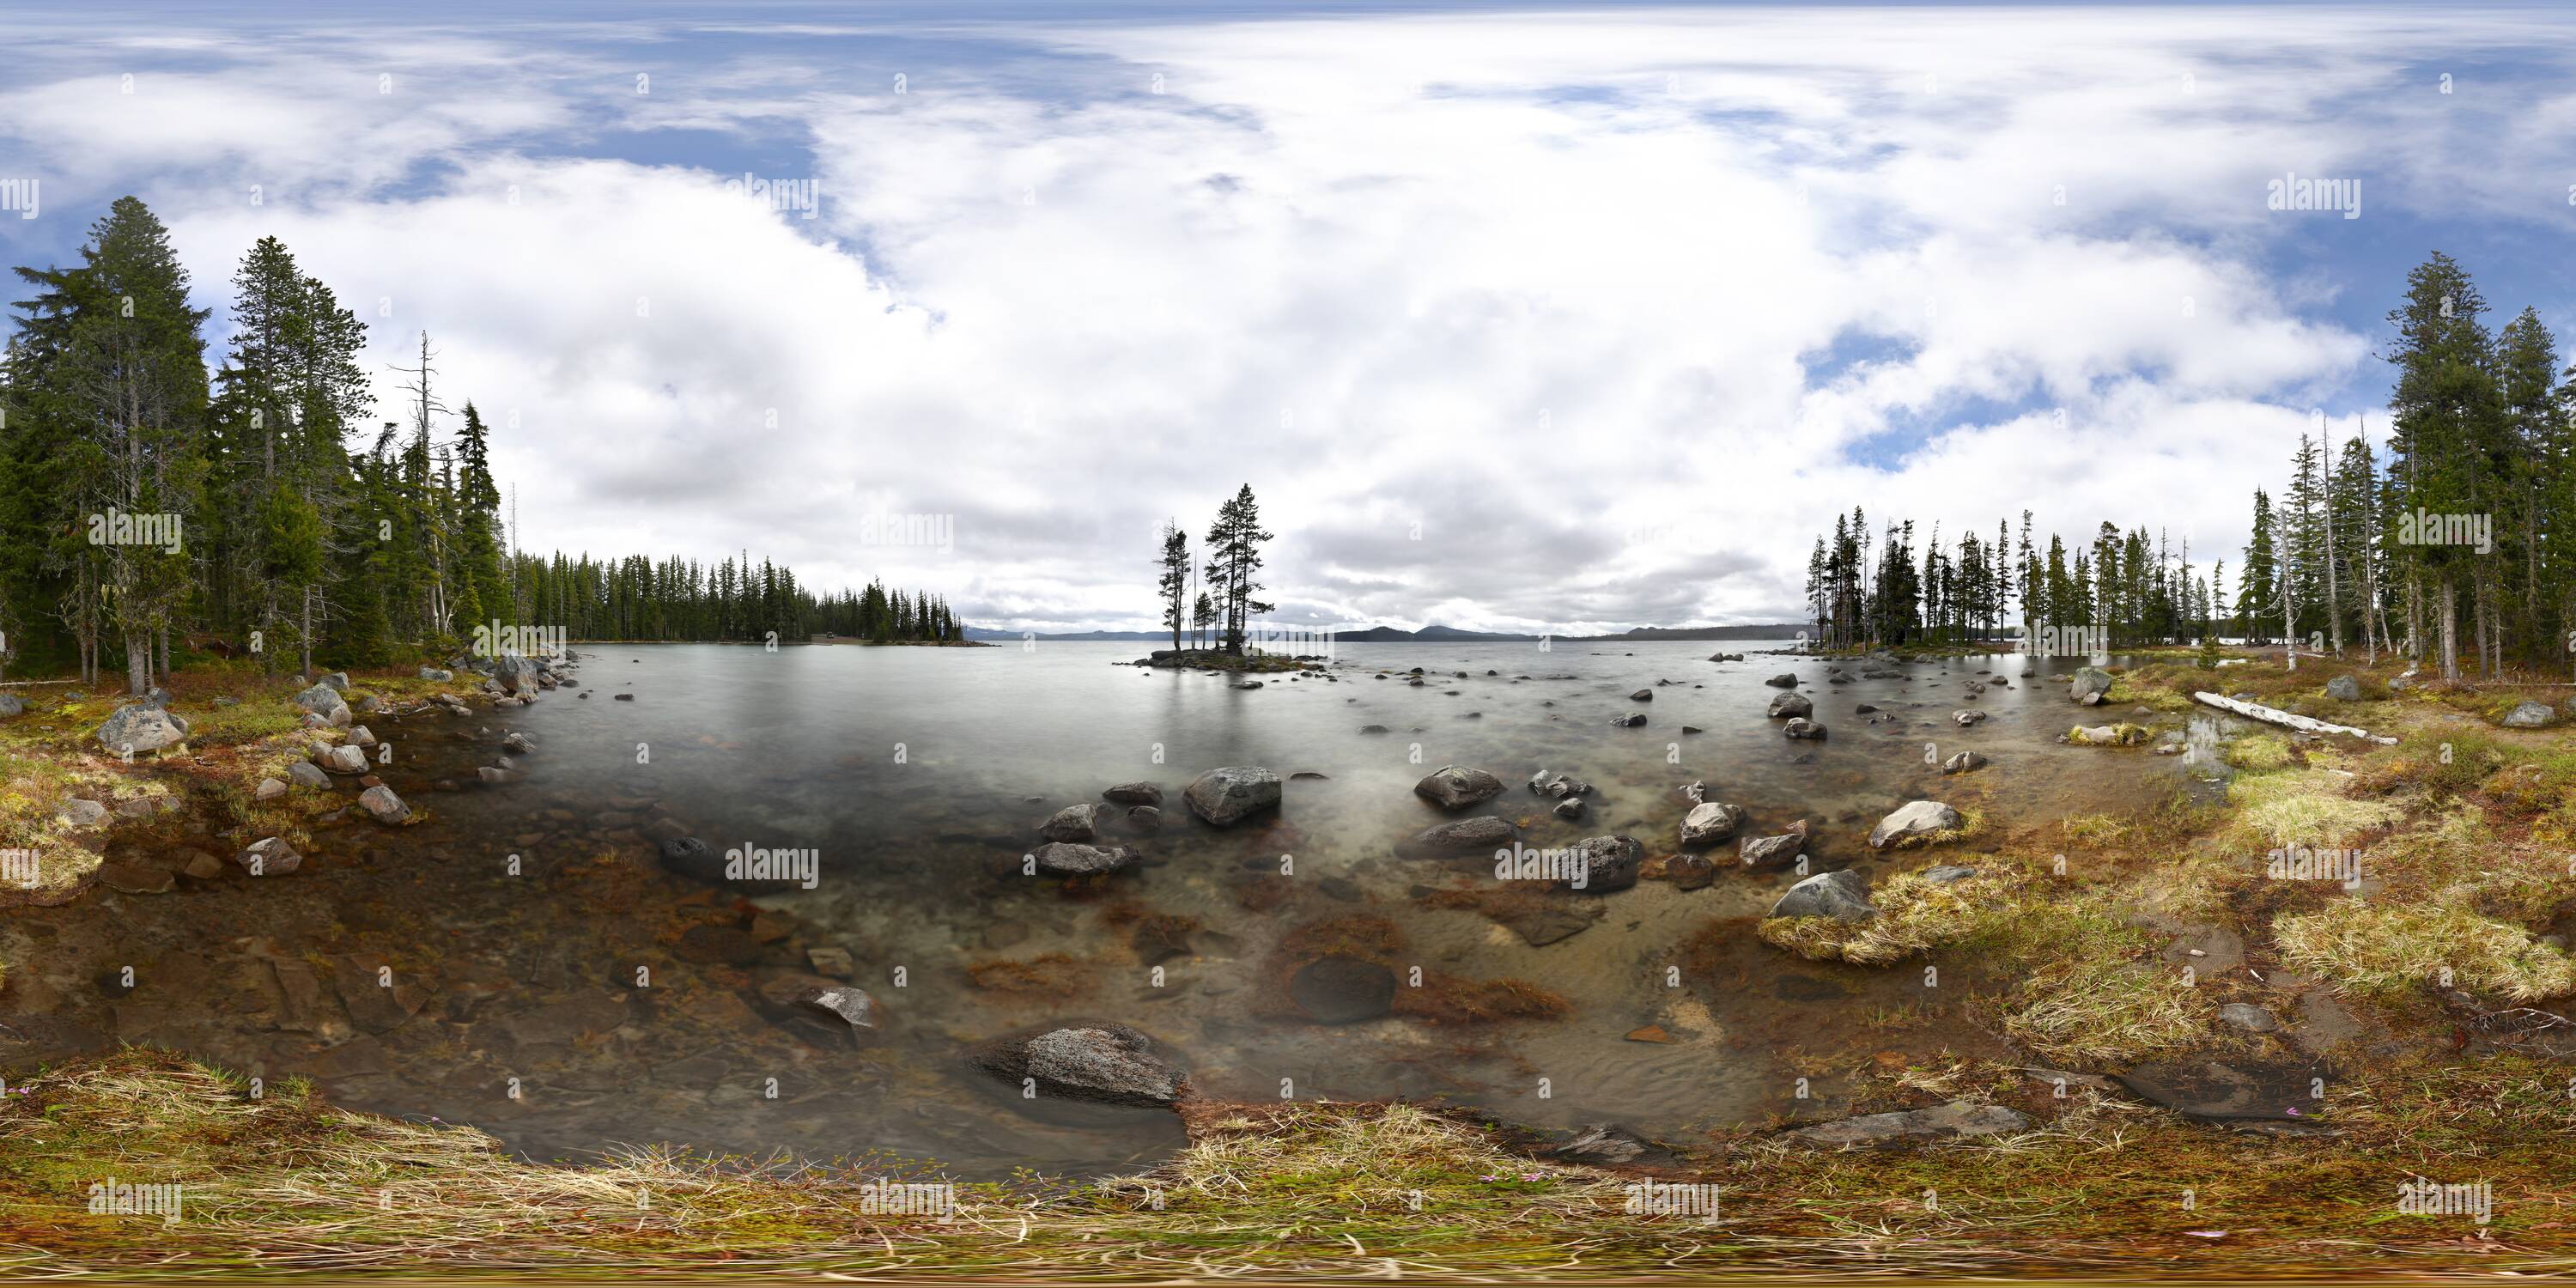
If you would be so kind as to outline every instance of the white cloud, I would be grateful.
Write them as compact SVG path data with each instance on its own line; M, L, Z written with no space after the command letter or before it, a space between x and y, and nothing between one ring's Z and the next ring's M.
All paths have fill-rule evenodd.
M2463 133L2437 94L2411 99L2423 42L2565 51L2504 21L2221 12L1905 10L1405 17L1014 30L1012 41L1067 53L1043 80L926 72L900 97L807 60L728 57L697 86L631 102L595 54L457 49L476 77L406 76L402 108L369 104L373 71L280 84L239 64L156 80L189 119L97 114L70 97L87 79L17 92L11 129L39 158L142 189L163 208L210 288L255 235L274 232L377 323L386 357L427 326L451 393L505 419L497 454L533 545L716 558L746 546L825 586L880 576L940 588L976 621L1042 627L1143 624L1153 526L1168 513L1197 530L1238 483L1253 484L1275 531L1273 598L1315 618L1574 628L1794 613L1809 539L1850 507L1983 531L2026 507L2074 540L2103 518L2188 532L2202 559L2240 545L2249 491L2273 484L2313 404L2345 416L2376 393L2368 340L2317 312L2318 287L2271 264L2272 243L2320 230L2262 210L2264 176L2365 169L2416 200L2471 172L2456 200L2491 215L2552 185L2568 144L2525 133L2522 151ZM810 224L723 195L720 180L765 165L554 158L599 121L688 129L804 128L824 204ZM856 520L870 508L955 514L953 553L861 546ZM315 177L296 199L253 210L221 194L249 173ZM686 33L644 32L658 59L687 57ZM2395 281L2328 284L2388 296Z

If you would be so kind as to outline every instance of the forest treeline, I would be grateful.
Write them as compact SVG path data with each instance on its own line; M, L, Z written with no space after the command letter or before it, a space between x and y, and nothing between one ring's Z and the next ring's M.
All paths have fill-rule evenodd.
M135 694L170 669L173 650L257 651L273 668L372 665L460 651L480 623L548 627L578 638L714 640L804 639L822 631L878 639L962 639L963 628L938 599L878 586L819 597L769 561L599 560L513 553L490 460L491 428L472 402L448 406L425 333L381 422L372 379L361 363L367 326L273 236L250 246L231 279L230 337L210 368L206 328L213 311L197 308L166 228L139 199L124 197L95 223L73 267L15 270L26 287L0 367L0 667L75 670L86 681L118 668Z
M2103 645L2169 643L2222 635L2376 659L2390 653L2430 663L2446 678L2564 667L2576 656L2576 368L2562 368L2553 336L2531 307L2491 330L2487 305L2467 272L2438 252L2410 273L2403 299L2387 316L2394 333L2384 356L2395 368L2388 442L2376 447L2358 424L2339 442L2326 425L2302 437L2279 495L2255 489L2251 528L2231 585L2223 557L2201 572L2186 542L2106 522L2074 549L2056 534L2036 542L2031 513L1945 544L1936 527L1917 555L1915 524L1899 520L1874 533L1860 508L1839 516L1811 553L1807 589L1815 637L1827 647L2007 639L2075 639Z

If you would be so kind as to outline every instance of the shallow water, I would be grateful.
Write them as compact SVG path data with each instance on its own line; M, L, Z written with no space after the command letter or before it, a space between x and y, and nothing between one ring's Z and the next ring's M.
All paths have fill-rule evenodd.
M1922 997L1913 975L1794 963L1752 940L1752 923L1796 876L1726 872L1697 892L1654 881L1609 894L1546 891L1495 881L1490 859L1401 859L1395 843L1448 816L1410 791L1418 777L1451 762L1492 771L1508 790L1478 810L1515 819L1534 848L1617 831L1671 853L1690 780L1750 810L1749 836L1810 818L1817 864L1882 874L1928 861L1870 854L1861 840L1888 808L1923 796L1978 807L2004 825L2145 805L2212 771L2218 725L2195 718L2190 756L2056 746L2079 714L2052 680L2083 661L1968 658L1904 666L1907 679L1824 684L1825 664L1729 644L1341 646L1328 673L1235 690L1220 676L1118 666L1152 645L1064 643L990 648L603 646L584 650L580 684L524 710L375 722L400 750L387 778L432 818L397 834L354 822L320 835L304 872L18 914L8 933L38 953L37 1011L11 1019L36 1049L99 1037L164 1042L273 1077L309 1072L357 1107L475 1122L533 1157L660 1141L737 1154L934 1157L962 1177L1110 1171L1151 1161L1180 1141L1170 1114L1026 1103L962 1065L970 1044L1044 1020L1113 1019L1149 1032L1209 1094L1244 1099L1439 1095L1548 1127L1609 1120L1669 1138L1803 1110L1787 1055L1825 1030ZM1048 814L1139 778L1166 791L1162 833L1130 839L1148 863L1085 890L1018 873ZM764 919L658 871L638 827L662 816L715 845L815 850L815 888L760 899ZM1397 1015L1340 1026L1303 1019L1284 988L1304 942L1371 934L1404 983ZM864 1043L769 1009L758 990L818 945L846 949L886 1020ZM1203 768L1250 763L1290 776L1280 814L1221 831L1189 818L1180 791ZM1480 899L1510 884L1519 898L1603 911L1585 930L1539 947L1473 907L1429 906L1435 889ZM1566 1000L1560 1019L1437 1024L1445 989L1518 979ZM1830 740L1792 743L1763 715L1779 671L1798 673ZM433 794L430 779L470 777L512 728L537 742L512 786ZM1187 952L1152 968L1129 945L1132 922L1151 913L1194 920ZM1589 817L1563 823L1521 785L1541 768L1592 782ZM969 971L1036 962L1052 977L1033 993L981 988ZM379 964L413 989L408 1017L350 984ZM99 999L83 981L139 961L134 991ZM1965 748L1991 757L1989 769L1945 779L1937 762ZM294 998L298 962L321 980L321 1007ZM1963 686L1991 668L2009 683L1968 700ZM1684 941L1715 924L1714 951L1686 960ZM1989 719L1963 731L1947 717L1970 705ZM1896 717L1873 725L1852 713L1866 701ZM1653 1024L1673 1042L1622 1040Z

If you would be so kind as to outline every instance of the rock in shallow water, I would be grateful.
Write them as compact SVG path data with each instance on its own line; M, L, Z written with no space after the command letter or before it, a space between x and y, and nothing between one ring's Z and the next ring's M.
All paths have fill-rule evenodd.
M1868 898L1868 880L1860 873L1849 869L1810 876L1789 888L1768 912L1768 917L1827 917L1843 921L1865 921L1875 916L1877 911Z
M1121 1024L1082 1024L1045 1030L1032 1036L1012 1036L988 1043L971 1057L976 1066L991 1075L1013 1083L1030 1082L1042 1094L1080 1101L1159 1108L1173 1104L1187 1084L1186 1073L1152 1054L1154 1043L1147 1035Z
M1395 973L1380 964L1349 956L1328 956L1305 965L1292 976L1289 987L1292 999L1306 1017L1322 1024L1345 1024L1379 1018L1389 1013L1396 988Z
M1991 1136L2030 1130L2031 1124L2027 1117L2007 1107L1956 1100L1940 1106L1917 1110L1865 1115L1786 1132L1783 1139L1802 1145L1824 1148L1888 1148L1906 1144Z
M1886 816L1871 832L1867 843L1874 848L1884 848L1909 838L1958 828L1963 821L1957 810L1943 803L1919 799L1909 803Z
M1495 776L1482 770L1449 764L1427 775L1414 785L1415 794L1453 811L1478 804L1500 794L1505 785Z
M1186 803L1197 817L1215 826L1230 826L1257 812L1278 807L1281 799L1281 780L1274 772L1262 767L1223 767L1209 770L1194 780L1184 794Z

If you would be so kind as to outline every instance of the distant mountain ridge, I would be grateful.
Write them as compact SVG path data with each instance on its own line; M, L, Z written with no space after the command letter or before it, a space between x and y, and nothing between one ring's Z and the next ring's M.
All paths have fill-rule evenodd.
M1792 639L1808 627L1795 623L1675 628L1667 627L1641 627L1613 635L1552 637L1572 642L1623 642ZM1534 642L1542 637L1534 634L1471 631L1434 624L1414 632L1386 625L1333 634L1335 643L1488 642ZM968 640L996 642L1029 639L1062 642L1161 642L1168 646L1172 636L1167 632L1125 631L1094 631L1075 633L1042 633L1027 637L1024 633L969 626L965 633Z

